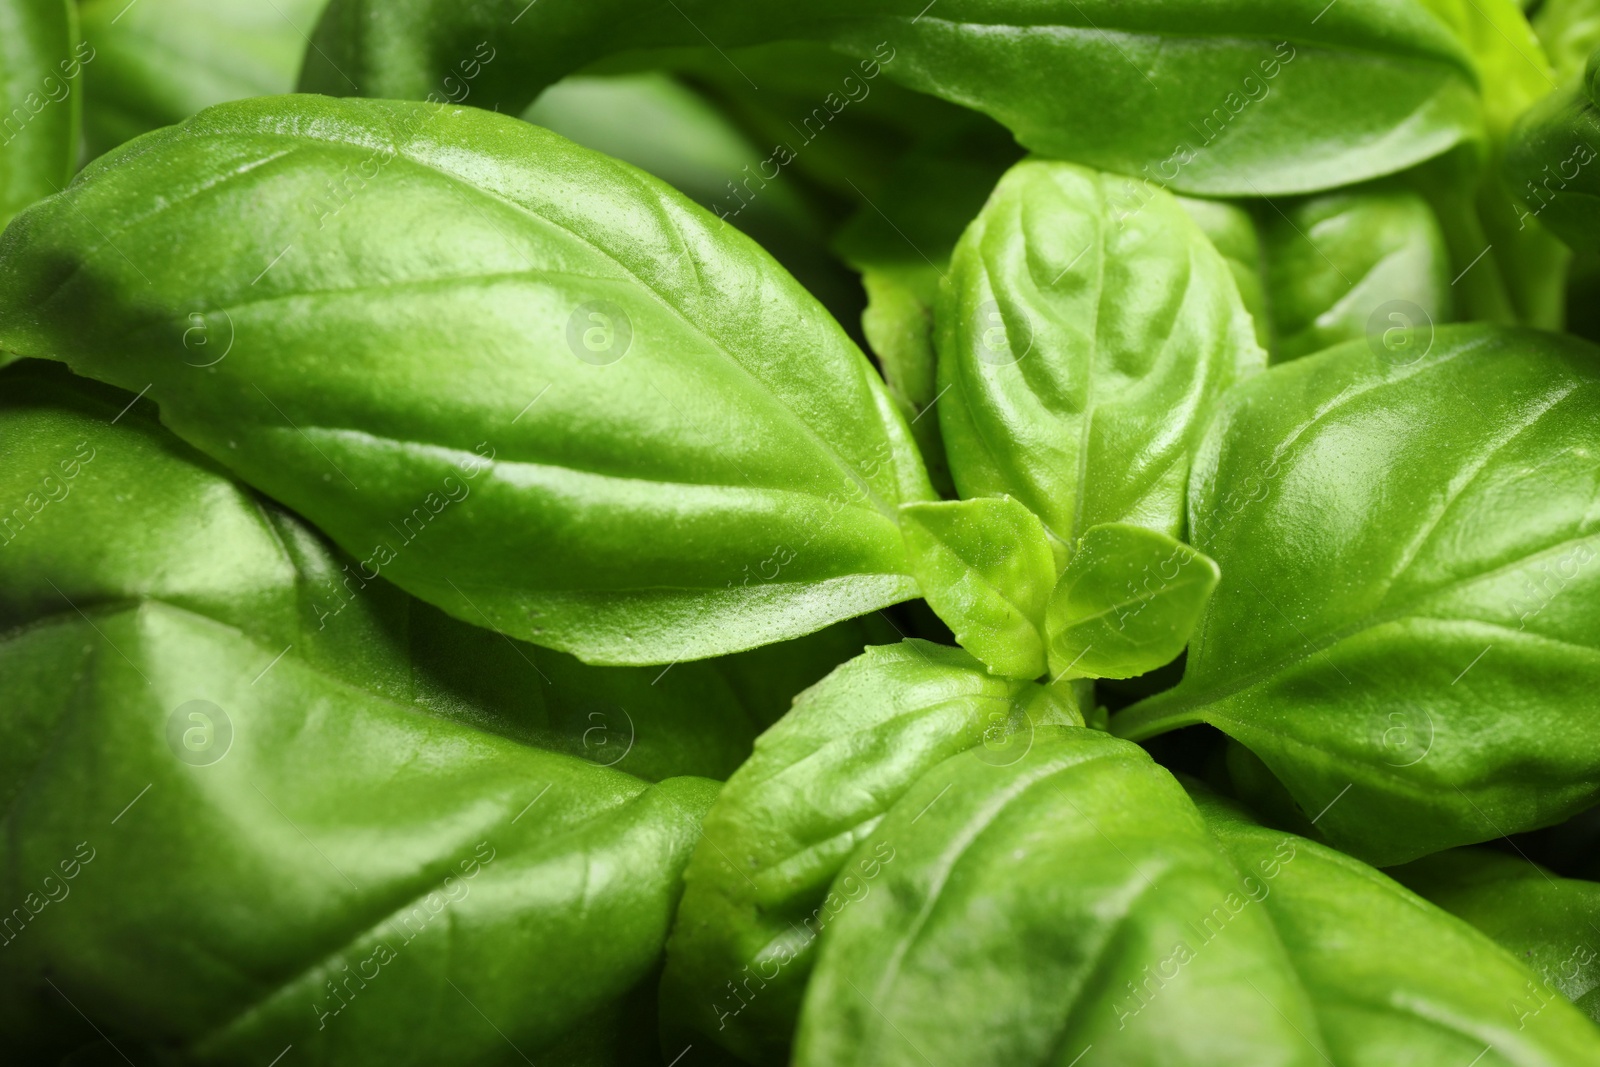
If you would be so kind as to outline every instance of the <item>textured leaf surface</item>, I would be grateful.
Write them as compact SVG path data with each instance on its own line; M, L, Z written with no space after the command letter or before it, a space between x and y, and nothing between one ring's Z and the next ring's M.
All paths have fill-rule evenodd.
M1057 678L1129 678L1152 671L1174 660L1183 650L1219 577L1215 562L1176 539L1137 526L1108 524L1090 528L1082 539L1049 599L1047 622L1051 674Z
M815 955L816 937L895 861L893 849L850 859L888 809L932 766L970 747L990 767L1015 763L1033 746L1036 732L1054 724L1082 724L1071 693L995 677L963 651L910 640L897 646L870 649L800 697L791 713L758 740L756 753L730 780L706 821L704 837L687 871L685 895L672 936L662 990L667 1043L711 1041L757 1063L785 1064L795 1017Z
M656 966L699 822L717 787L701 778L673 778L657 785L602 763L627 740L583 715L583 698L607 695L610 673L532 649L567 672L542 683L531 660L520 678L486 651L505 640L424 610L408 621L405 596L377 581L349 587L349 602L329 612L343 562L299 522L242 490L110 390L89 394L21 365L7 370L0 430L8 457L2 499L16 501L0 553L0 785L8 817L0 873L12 902L0 963L0 1024L12 1052L41 1063L97 1038L84 1016L133 1057L195 1063L268 1062L290 1044L305 1063L484 1062L503 1055L506 1038L536 1055L556 1048L634 989ZM662 740L673 724L634 704L646 768L717 757L716 705L704 707L697 731ZM484 699L513 681L549 690L501 707ZM477 690L439 673L459 655L475 665ZM539 747L583 746L590 761ZM563 699L578 713L560 722Z
M366 567L458 617L597 662L638 664L700 658L791 638L915 595L897 529L897 505L932 495L914 447L877 374L824 310L753 243L645 174L510 117L432 105L276 97L220 106L96 161L64 196L36 207L0 243L0 348L67 360L77 371L153 397L173 431L318 525Z
M961 754L932 769L894 805L851 857L852 864L889 849L895 858L828 924L802 1012L797 1064L1070 1064L1074 1058L1145 1064L1389 1064L1401 1059L1419 1063L1574 1064L1600 1061L1591 1024L1568 1006L1556 1004L1524 1028L1504 1000L1529 974L1493 942L1362 864L1302 838L1260 827L1214 798L1201 796L1199 810L1176 781L1136 747L1092 730L1046 729L1023 759L1001 769Z
M940 417L954 481L964 497L1012 495L1039 516L1057 539L1070 546L1093 525L1124 521L1179 535L1190 460L1217 398L1231 383L1261 367L1265 360L1228 265L1172 195L1074 165L1025 160L1008 172L958 245L938 306Z
M1216 560L1224 575L1193 642L1183 683L1114 719L1117 732L1138 738L1183 724L1210 722L1256 751L1335 845L1384 864L1555 822L1593 802L1600 788L1592 694L1600 657L1596 591L1600 580L1600 353L1586 343L1530 331L1463 325L1439 330L1427 355L1399 365L1360 342L1276 368L1234 391L1209 434L1189 495L1193 545Z
M1333 345L1398 328L1429 331L1452 320L1450 256L1438 222L1426 201L1416 193L1380 187L1314 197L1264 212L1264 239L1269 296L1276 342L1274 359L1285 360L1311 354Z

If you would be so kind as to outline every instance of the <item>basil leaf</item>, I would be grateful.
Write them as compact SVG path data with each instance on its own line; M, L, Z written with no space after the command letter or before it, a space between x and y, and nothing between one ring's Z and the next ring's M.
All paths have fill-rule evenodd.
M1534 974L1514 991L1512 1005L1519 1015L1533 1018L1558 997L1571 1002L1591 1019L1600 1022L1600 932L1595 929L1600 916L1600 883L1557 877L1528 860L1476 847L1437 854L1391 870L1391 875L1433 903L1472 924L1507 949Z
M715 42L719 48L799 38L821 41L908 86L983 111L1010 128L1024 147L1131 175L1144 173L1184 191L1233 195L1276 195L1333 187L1392 172L1436 155L1472 132L1476 124L1472 63L1449 33L1416 0L1347 0L1330 8L1313 0L1232 0L1220 7L1165 0L1131 9L1115 0L1062 0L1017 6L948 0L934 12L895 0L800 10L776 5L734 7L698 0L646 10L625 2L532 6L506 0L471 5L334 0L320 25L301 83L309 91L347 93L349 77L370 95L422 98L484 41L501 57L483 75L484 103L518 111L543 86L606 55L636 49ZM766 69L729 60L744 79L759 86Z
M1510 181L1524 204L1523 222L1541 222L1575 249L1589 253L1600 247L1600 167L1594 166L1600 155L1600 114L1594 102L1594 83L1548 97L1530 110L1518 124L1507 149L1506 168Z
M1198 925L1237 894L1237 878L1179 785L1138 748L1093 730L1040 730L1024 758L1001 768L963 754L934 767L903 795L850 858L847 870L878 851L893 857L876 879L864 880L826 927L796 1038L796 1064L913 1064L934 1056L946 1063L1066 1064L1090 1047L1107 1062L1266 1063L1272 1050L1289 1063L1317 1061L1317 1046L1295 1032L1316 1035L1316 1020L1261 908L1244 910L1226 920L1225 936L1199 946ZM977 995L953 995L953 982Z
M0 228L29 203L54 193L65 185L74 168L82 92L77 80L84 64L93 59L93 50L77 40L76 11L71 0L0 0L0 22L6 29L0 40Z
M1051 674L1058 679L1135 677L1165 665L1181 653L1219 579L1218 567L1209 557L1165 535L1127 524L1108 524L1092 527L1083 537L1049 599L1047 622Z
M1423 330L1452 320L1450 257L1438 222L1426 201L1416 192L1380 187L1329 194L1279 206L1265 213L1264 242L1274 333L1278 340L1274 358L1286 361L1402 324Z
M1040 517L1055 538L1071 545L1090 527L1109 522L1131 522L1174 535L1180 533L1190 460L1215 400L1229 385L1265 363L1229 267L1171 194L1069 164L1024 161L1008 172L957 247L938 308L939 414L954 481L964 497L1012 495Z
M96 58L86 69L87 104L84 111L84 135L89 155L99 155L139 134L180 121L209 106L226 101L292 91L308 38L323 8L324 0L143 0L131 5L125 0L77 0L83 36Z
M724 778L748 756L757 728L785 709L794 693L860 649L862 631L810 654L833 657L810 675L775 672L762 690L743 681L741 664L715 660L660 669L588 667L567 656L462 623L362 572L357 562L336 552L299 521L214 473L203 459L154 424L127 395L62 373L50 376L30 360L0 374L12 392L6 401L8 454L15 457L3 498L15 504L0 517L0 547L8 557L0 600L0 630L26 626L73 603L85 609L153 598L245 632L261 644L310 658L318 669L431 714L528 744L579 756L652 781L685 773ZM777 647L800 661L820 636ZM101 429L119 414L113 452L107 453ZM129 484L143 487L137 498L124 493ZM108 544L111 530L129 531Z
M1518 953L1516 958L1473 929L1420 900L1385 875L1325 846L1258 825L1243 809L1199 786L1190 790L1215 839L1239 871L1247 905L1258 903L1271 919L1317 1012L1320 1029L1334 1063L1384 1063L1402 1059L1442 1064L1481 1055L1480 1063L1592 1063L1598 1059L1592 1026L1567 1004L1550 1003L1544 1013L1526 1013L1516 1001L1532 977Z
M1263 254L1255 220L1246 208L1230 202L1180 196L1176 199L1225 260L1239 290L1241 299L1253 322L1257 340L1263 350L1272 350L1271 322L1263 277Z
M843 904L827 887L839 875L871 878L877 864L892 862L892 854L845 861L893 803L931 766L970 747L989 767L1016 762L1033 745L1035 732L1053 724L1082 723L1070 691L997 678L965 652L914 640L869 650L799 697L791 713L758 740L755 754L729 781L705 822L704 836L685 875L686 889L669 946L662 988L667 1044L711 1041L754 1063L785 1064L794 1021L815 954L815 940Z
M596 662L639 665L705 657L780 641L915 595L897 526L898 504L932 496L905 425L869 364L814 300L756 246L644 174L509 117L426 105L286 97L225 104L98 161L60 198L41 204L9 230L0 251L0 349L64 359L78 371L154 397L173 431L322 528L365 567L458 617ZM181 245L183 258L150 253Z
M404 621L386 611L400 595L373 584L320 628L308 607L338 563L305 527L241 490L109 390L76 397L58 374L40 383L25 364L5 373L0 431L8 457L0 499L16 501L1 558L0 787L8 817L0 861L15 894L0 955L0 1027L14 1056L46 1063L100 1034L140 1061L268 1062L292 1044L304 1062L357 1065L502 1057L507 1040L531 1056L568 1043L649 977L659 957L697 827L717 788L705 779L674 778L660 784L468 725L448 702L457 696L404 655Z
M1586 343L1534 332L1465 325L1444 328L1399 362L1379 345L1351 344L1274 369L1236 389L1213 425L1190 487L1190 527L1195 547L1218 561L1223 577L1192 643L1182 684L1113 718L1114 731L1137 739L1196 722L1209 722L1255 751L1334 844L1382 865L1559 821L1600 796L1600 768L1590 742L1593 675L1600 658L1594 614L1600 487L1593 428L1600 411L1600 358Z
M1046 651L1042 626L1056 576L1055 555L1041 521L1023 505L1008 497L903 505L900 515L913 570L930 606L951 627L958 644L987 665L995 673L1021 679L1035 679L1045 671Z
M1234 810L1202 795L1199 810L1174 779L1134 746L1091 730L1043 729L1024 759L1000 769L961 754L931 770L897 802L859 846L832 889L842 902L824 930L796 1041L796 1064L1067 1063L1088 1053L1111 1063L1211 1064L1452 1063L1492 1049L1498 1063L1596 1063L1592 1025L1559 1003L1521 1029L1504 998L1528 973L1488 939L1419 900L1371 868L1303 839L1251 824Z

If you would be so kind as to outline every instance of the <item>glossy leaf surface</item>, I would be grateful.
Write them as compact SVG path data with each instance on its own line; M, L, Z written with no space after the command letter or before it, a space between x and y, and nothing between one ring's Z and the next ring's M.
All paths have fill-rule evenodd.
M964 497L1012 495L1040 517L1055 538L1071 545L1090 527L1107 522L1131 522L1177 536L1183 524L1183 498L1191 457L1218 395L1265 362L1229 267L1172 195L1078 166L1029 160L1010 169L957 246L937 311L941 424L954 481Z
M891 806L930 768L964 749L990 768L1017 762L1034 743L1035 733L1051 725L1082 723L1069 692L995 677L967 653L918 640L870 650L800 696L791 713L758 740L756 753L730 780L706 821L704 837L687 871L685 895L672 936L662 990L670 1043L712 1041L756 1063L785 1064L796 1013L815 955L815 940L845 906L894 862L893 850L856 860L849 857Z
M755 245L651 177L523 122L483 112L426 105L281 97L223 105L96 161L63 197L38 206L0 243L0 349L63 359L80 372L153 397L173 431L321 527L366 567L462 619L603 663L670 663L770 644L913 596L896 521L898 504L932 495L907 429L870 364L816 302Z
M1463 1053L1501 1064L1593 1063L1599 1059L1589 1022L1558 1004L1523 1030L1504 1004L1505 991L1528 973L1488 939L1415 897L1371 868L1306 840L1258 826L1213 799L1202 796L1198 810L1180 785L1137 747L1094 731L1056 728L1041 733L1025 758L1001 769L961 754L933 769L896 803L856 850L851 863L890 849L896 858L828 924L802 1014L795 1061L800 1064L1070 1064L1074 1057L1149 1064L1451 1064Z
M1047 628L1052 678L1129 678L1152 671L1172 661L1183 651L1220 576L1215 562L1180 541L1144 528L1123 524L1106 524L1090 528L1084 535L1048 601Z
M1592 252L1600 248L1600 112L1594 100L1595 82L1587 75L1584 84L1547 97L1522 117L1513 134L1505 164L1510 184L1524 205L1526 217L1537 219L1579 252Z
M483 692L453 685L437 668L465 652L488 680L511 677L482 647L504 639L431 613L433 626L407 624L406 597L376 581L352 589L349 604L326 611L342 562L300 522L242 490L113 391L88 391L23 365L7 370L0 428L8 456L3 499L17 500L0 554L0 691L5 709L0 775L9 821L0 867L16 898L0 960L0 1023L11 1051L44 1062L96 1037L84 1016L130 1055L192 1063L269 1061L288 1045L308 1064L382 1064L404 1059L471 1061L501 1056L506 1041L555 1056L595 1014L607 1012L654 968L678 896L679 876L716 787L704 779L672 778L661 784L528 743L539 727L527 707L482 706ZM583 697L570 672L552 691Z
M301 87L314 91L346 94L351 79L368 95L423 99L484 41L501 56L483 77L486 99L518 111L545 85L606 55L636 49L715 44L720 48L792 39L820 40L855 58L880 64L887 78L984 112L1006 125L1029 150L1135 175L1145 171L1183 191L1249 196L1313 191L1396 171L1445 150L1476 128L1475 73L1459 42L1416 0L1345 0L1329 9L1315 0L1238 0L1204 6L1173 0L1131 6L1112 0L1053 0L1037 3L949 0L931 12L913 0L879 0L853 4L729 6L705 0L642 9L623 0L574 5L526 5L510 0L469 5L433 0L335 0L325 15ZM736 67L741 77L759 88L763 71Z
M1193 545L1218 561L1223 577L1192 644L1183 683L1115 718L1112 729L1136 737L1208 721L1251 748L1280 778L1321 832L1341 848L1385 864L1558 821L1595 800L1600 784L1592 710L1600 631L1595 612L1600 550L1600 352L1583 342L1530 331L1464 325L1440 329L1428 349L1399 357L1360 341L1274 369L1234 391L1208 436L1189 495Z
M1259 825L1240 807L1196 786L1190 790L1213 835L1240 873L1247 906L1258 902L1269 915L1316 1010L1328 1055L1334 1064L1383 1064L1399 1060L1446 1065L1465 1055L1482 1063L1541 1064L1592 1063L1599 1059L1593 1028L1568 1004L1550 1003L1548 1014L1528 1015L1514 1000L1532 977L1522 955L1496 946L1489 938L1421 900L1383 873L1323 845ZM1293 860L1284 863L1285 841L1292 842Z
M638 167L659 178L755 240L840 319L859 310L859 288L855 279L829 252L823 236L829 223L816 195L795 173L778 167L768 151L703 92L662 71L604 76L575 75L547 88L522 115L525 120L547 128L575 142ZM472 82L462 82L465 101L472 101Z
M1427 330L1453 320L1449 253L1439 224L1427 202L1415 192L1379 187L1329 194L1279 206L1263 213L1269 298L1276 341L1275 360L1292 359L1393 327L1395 321Z

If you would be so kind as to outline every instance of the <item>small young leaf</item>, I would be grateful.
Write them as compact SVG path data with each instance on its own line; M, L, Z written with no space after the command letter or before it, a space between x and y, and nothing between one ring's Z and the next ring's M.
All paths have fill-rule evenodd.
M1130 522L1178 536L1191 460L1216 401L1229 386L1262 368L1266 361L1229 265L1173 196L1113 174L1030 158L1009 169L957 245L935 312L940 421L954 483L964 497L1012 495L1039 516L1052 536L1069 545L1101 522Z
M1206 555L1166 535L1137 526L1117 523L1099 525L1088 530L1051 596L1047 622L1051 671L1069 677L1129 678L1167 664L1182 651L1221 575L1216 563Z
M1035 678L1045 671L1046 652L1041 626L1056 574L1051 544L1040 520L1022 504L1008 497L902 505L901 518L912 569L930 606L951 627L959 644L985 663L993 673L1024 679Z

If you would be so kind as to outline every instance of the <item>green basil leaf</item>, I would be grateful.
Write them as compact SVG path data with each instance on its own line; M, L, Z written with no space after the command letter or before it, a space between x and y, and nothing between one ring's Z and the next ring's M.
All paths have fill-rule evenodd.
M916 640L869 650L799 697L791 713L758 740L755 754L729 781L705 822L704 836L685 875L686 889L669 946L661 994L670 1043L711 1041L755 1063L786 1064L794 1021L815 954L815 939L843 905L827 888L841 873L866 879L893 855L845 863L889 807L925 772L952 754L971 748L990 767L1016 762L1033 745L1035 732L1052 724L1082 724L1070 691L997 678L965 652Z
M1025 757L1001 768L962 754L924 773L867 835L845 869L881 852L895 858L850 896L824 931L796 1040L796 1064L1067 1064L1090 1048L1107 1063L1318 1063L1316 1029L1316 1019L1261 908L1228 917L1223 936L1201 947L1201 924L1237 893L1237 878L1178 783L1135 746L1092 730L1040 730Z
M961 754L931 770L891 808L858 848L832 889L842 902L824 930L796 1041L796 1064L1070 1064L1074 1057L1111 1063L1208 1064L1466 1063L1492 1045L1493 1062L1508 1064L1599 1062L1591 1023L1558 1004L1522 1028L1504 998L1528 973L1491 941L1358 862L1295 836L1257 826L1216 801L1202 798L1199 811L1178 783L1137 747L1094 731L1047 727L1024 758L1001 769Z
M349 79L373 96L423 98L483 41L499 56L481 78L485 102L518 111L545 85L604 56L635 49L714 44L721 48L800 38L824 42L902 84L990 114L1034 151L1129 174L1145 173L1184 191L1245 196L1308 192L1390 173L1431 157L1472 133L1476 125L1475 72L1459 44L1417 0L1345 0L1330 8L1313 0L1233 0L1219 7L1165 0L1131 9L1117 0L1061 0L1021 5L948 0L936 11L898 0L805 8L732 6L697 0L642 11L623 0L575 6L498 0L469 6L429 0L403 4L334 0L320 26L301 83L309 92L350 93ZM741 78L759 87L767 69L727 59Z
M1592 253L1600 248L1600 165L1600 112L1595 105L1593 83L1545 98L1522 118L1513 134L1506 155L1506 169L1512 187L1525 205L1524 224L1537 222L1549 228L1575 250Z
M1377 345L1351 344L1273 369L1236 389L1213 425L1190 487L1190 527L1194 546L1218 561L1223 577L1192 643L1182 684L1112 718L1113 730L1136 739L1195 722L1209 722L1252 749L1276 774L1323 834L1339 847L1382 865L1559 821L1600 797L1591 694L1599 652L1594 608L1600 575L1600 458L1595 455L1594 424L1600 416L1600 353L1583 342L1530 331L1465 325L1439 329L1428 348L1396 356Z
M261 643L306 658L343 681L466 725L529 744L582 757L652 781L685 773L724 778L748 756L757 728L786 709L794 693L861 649L861 632L828 639L824 665L799 674L773 672L765 692L744 682L742 664L716 660L659 668L592 668L566 656L457 621L365 572L288 514L228 481L129 402L132 397L28 362L0 374L12 393L5 402L7 447L13 460L2 499L15 502L0 518L0 550L7 555L0 598L0 630L26 626L71 604L88 608L153 598L245 632ZM776 646L794 660L825 637ZM115 417L114 452L106 452L101 427ZM113 529L129 535L107 541Z
M1582 76L1589 56L1600 46L1600 5L1594 0L1543 0L1534 15L1532 24L1550 60L1558 81L1565 85Z
M1256 223L1250 212L1237 204L1223 201L1179 196L1177 200L1225 260L1232 274L1244 305L1252 319L1257 340L1263 350L1272 350L1271 322L1263 277L1263 254Z
M404 623L385 610L401 595L373 583L321 626L309 607L339 563L302 524L241 490L116 394L73 392L57 374L40 384L24 364L5 373L0 432L8 458L0 499L18 501L1 555L0 784L8 819L0 860L13 892L0 955L0 1026L12 1055L47 1063L100 1034L139 1061L268 1062L291 1044L303 1063L354 1065L503 1058L507 1040L530 1057L587 1037L572 1034L628 997L657 965L700 818L717 791L706 779L673 778L660 784L471 725L449 691L403 653Z
M84 113L84 133L88 154L96 156L142 133L178 122L213 104L249 97L286 93L293 89L308 41L326 0L138 0L77 0L83 36L96 58L85 70L88 99Z
M1190 791L1213 835L1240 873L1246 908L1257 903L1268 913L1316 1010L1332 1063L1380 1064L1402 1060L1443 1064L1480 1057L1480 1064L1592 1063L1599 1059L1593 1027L1568 1004L1549 1003L1546 1011L1529 1013L1517 1003L1532 978L1521 953L1508 953L1487 937L1419 899L1384 874L1325 846L1259 825L1239 807L1196 785Z
M60 190L71 176L75 162L82 94L78 78L84 64L93 60L93 49L78 41L76 7L70 0L0 0L0 23L6 30L0 37L0 228L26 205Z
M941 422L954 481L964 497L1012 495L1041 518L1052 535L1070 546L1092 525L1128 521L1179 535L1190 459L1218 395L1265 362L1228 265L1170 193L1072 165L1029 160L1009 170L956 249L937 312Z
M1520 959L1534 976L1513 991L1513 1008L1531 1019L1556 998L1565 998L1595 1022L1600 1022L1600 918L1600 883L1557 877L1528 860L1487 849L1460 849L1431 856L1389 871L1392 876L1433 903L1472 924Z
M1452 320L1450 257L1440 226L1428 203L1416 192L1381 187L1333 193L1277 206L1263 214L1269 297L1277 343L1273 358L1286 361L1398 326L1425 330Z
M1043 622L1056 578L1055 556L1041 520L1020 503L1007 497L903 505L900 514L914 573L930 606L951 628L958 643L996 673L1019 679L1034 679L1045 672L1046 656Z
M642 664L700 658L784 640L916 595L897 526L898 504L933 495L904 423L871 366L818 304L753 243L645 174L513 118L416 104L281 97L221 105L92 164L64 196L39 205L8 230L0 247L0 349L63 359L80 372L155 398L169 427L244 479L313 521L365 567L458 617L599 663Z
M1214 560L1164 534L1124 523L1094 526L1084 535L1049 599L1047 622L1051 674L1058 679L1135 677L1165 665L1182 653L1220 576Z

